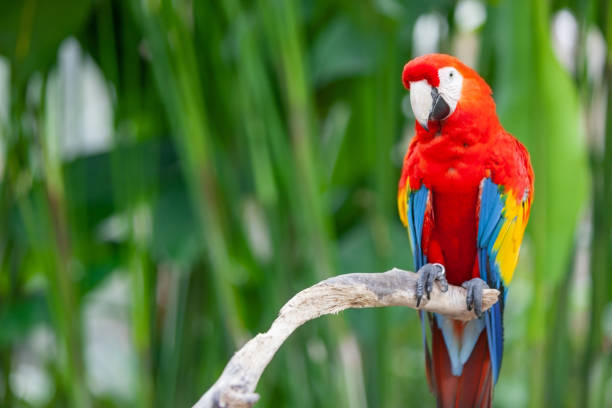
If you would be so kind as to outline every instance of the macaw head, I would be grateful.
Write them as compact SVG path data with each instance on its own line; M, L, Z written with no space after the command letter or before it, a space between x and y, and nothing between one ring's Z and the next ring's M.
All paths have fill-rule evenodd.
M496 119L495 107L491 94L491 89L481 77L473 70L454 57L446 54L428 54L416 58L410 61L404 66L402 78L404 86L410 91L410 98L412 109L417 121L425 131L429 131L431 122L443 123L459 117L464 121L480 119L490 111Z

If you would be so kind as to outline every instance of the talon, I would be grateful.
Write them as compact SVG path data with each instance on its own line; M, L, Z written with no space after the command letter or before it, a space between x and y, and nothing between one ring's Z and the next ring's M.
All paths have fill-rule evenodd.
M473 309L477 317L481 317L483 313L482 310L482 306L483 290L489 287L486 282L479 278L474 278L468 281L463 282L461 286L466 289L467 293L466 296L466 300L467 310L469 311Z
M467 291L466 300L467 310L471 310L472 309L473 295L473 289L470 287L466 287Z
M420 306L423 295L426 295L427 299L431 299L431 293L433 290L434 281L438 281L442 292L446 292L448 289L448 283L445 276L445 270L444 266L438 263L427 264L420 268L417 272L418 275L416 288L417 308Z
M432 264L438 268L438 274L437 272L439 282L441 287L441 291L443 292L447 292L448 290L448 282L446 279L445 274L445 270L444 266L438 263L436 263Z
M417 307L419 307L423 294L423 283L421 279L419 278L417 281L416 296L417 294Z

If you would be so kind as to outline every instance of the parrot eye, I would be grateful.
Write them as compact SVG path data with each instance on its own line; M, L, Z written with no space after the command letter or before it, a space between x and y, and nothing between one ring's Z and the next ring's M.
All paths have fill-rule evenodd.
M461 96L463 78L460 72L455 67L448 66L439 69L438 74L440 81L438 87L439 94L442 96L450 108L450 112L449 117L453 113Z

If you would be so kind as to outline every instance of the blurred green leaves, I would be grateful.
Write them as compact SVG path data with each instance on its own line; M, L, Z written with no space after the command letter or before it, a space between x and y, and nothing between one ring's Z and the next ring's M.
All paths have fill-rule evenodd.
M297 291L332 274L411 266L408 239L396 216L395 190L403 153L414 122L402 115L401 67L410 57L415 21L426 12L443 22L439 46L442 52L456 52L466 40L480 57L478 69L494 89L503 125L528 145L536 171L535 202L521 261L509 299L506 359L496 405L605 406L610 354L601 322L612 297L608 278L611 224L604 204L610 200L610 144L591 158L589 175L583 112L591 112L590 91L579 71L575 78L559 64L551 48L550 20L563 2L500 1L486 4L487 19L481 31L465 33L454 23L456 2L367 2L239 1L59 1L25 0L4 5L0 23L0 53L10 60L9 116L0 125L5 164L0 177L0 216L5 227L0 234L0 380L0 406L37 406L10 381L23 366L37 327L52 331L55 344L47 359L33 365L53 385L46 406L189 406L214 381L237 346L253 334L266 329L282 304ZM413 313L401 309L352 312L300 328L274 360L260 383L261 406L331 407L426 406L433 404L423 370L419 323ZM102 152L66 157L56 145L72 125L62 112L74 108L64 97L77 78L53 79L60 41L74 34L84 55L91 56L105 77L101 87L113 107L113 140ZM97 355L87 311L96 301L123 305L94 316L113 323L113 335L98 341L119 341L116 354L130 356L120 368L133 386L131 396L95 386L93 361L114 360ZM576 230L593 193L593 267L574 266ZM610 9L593 2L573 10L583 31L592 23L610 33ZM586 312L573 303L575 277L592 277L586 296L594 307ZM126 286L126 292L108 290L115 281ZM590 327L575 325L590 314ZM110 302L114 292L124 303Z
M360 31L348 19L340 18L330 22L313 43L312 54L310 59L313 82L318 86L322 86L337 80L371 73L374 62L378 57L377 50L376 37Z
M14 65L13 80L22 84L37 70L48 70L54 62L59 44L66 37L79 31L89 14L93 1L89 0L78 1L66 0L24 0L22 1L3 1L1 6L2 10L0 17L0 54L9 58Z
M533 160L535 175L535 198L529 226L532 233L535 255L532 298L529 316L527 322L530 346L535 350L531 378L530 397L533 407L543 402L544 373L554 367L545 365L543 354L546 347L547 339L560 338L562 333L550 333L556 329L551 322L557 307L551 300L559 289L562 281L569 279L567 271L571 269L575 233L579 218L584 212L589 189L586 155L586 131L575 85L566 70L562 68L553 53L550 32L550 14L548 3L541 1L501 4L496 15L499 22L496 39L504 46L497 48L497 71L499 75L500 113L504 126L525 142ZM561 398L564 386L556 383L555 391L548 395ZM570 363L565 356L553 357L566 367ZM568 316L559 317L563 322Z

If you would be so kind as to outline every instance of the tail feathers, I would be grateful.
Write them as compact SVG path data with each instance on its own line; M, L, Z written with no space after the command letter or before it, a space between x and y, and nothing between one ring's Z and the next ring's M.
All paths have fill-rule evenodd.
M453 376L451 368L451 363L442 332L436 325L432 324L432 356L427 358L429 382L436 397L439 408L491 408L493 383L492 370L487 341L487 332L483 330L478 339L469 358L464 365L460 376Z

